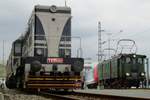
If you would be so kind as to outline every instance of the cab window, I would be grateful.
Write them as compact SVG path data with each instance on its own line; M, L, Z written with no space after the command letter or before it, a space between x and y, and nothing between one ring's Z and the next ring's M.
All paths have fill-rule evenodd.
M138 58L137 61L139 64L142 64L143 62L142 58Z
M21 44L20 43L16 43L15 46L15 53L21 53Z
M131 58L129 57L126 58L126 63L131 63Z

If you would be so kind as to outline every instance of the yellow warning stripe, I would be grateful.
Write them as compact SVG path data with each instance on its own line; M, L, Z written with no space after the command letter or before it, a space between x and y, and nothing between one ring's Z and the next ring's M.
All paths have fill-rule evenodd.
M27 76L31 78L35 77L48 78L72 78L73 77L80 78L82 76L47 76L41 75L37 76L33 75L29 75Z
M26 80L48 80L46 81L51 80L81 80L81 78L29 78Z
M59 87L68 86L82 86L79 84L27 84L27 86L43 86L41 87L48 86L61 86Z

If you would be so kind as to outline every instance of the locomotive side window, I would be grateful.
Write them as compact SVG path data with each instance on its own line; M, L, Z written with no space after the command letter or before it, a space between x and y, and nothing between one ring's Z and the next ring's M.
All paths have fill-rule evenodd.
M29 36L29 46L33 45L32 44L32 36Z
M131 58L129 57L126 58L126 63L131 63Z
M15 43L15 54L20 54L21 52L21 44L19 43Z
M142 58L138 58L137 61L139 64L142 64L143 62Z

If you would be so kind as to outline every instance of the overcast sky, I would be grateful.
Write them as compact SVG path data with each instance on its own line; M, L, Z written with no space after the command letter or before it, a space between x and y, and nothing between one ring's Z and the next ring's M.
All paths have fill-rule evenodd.
M150 35L150 0L67 0L67 5L71 7L72 9L72 17L73 15L72 24L72 32L73 36L78 36L82 37L82 45L84 53L84 57L91 57L96 60L97 48L97 37L97 24L100 20L102 24L102 28L106 31L102 33L102 37L103 41L106 41L108 37L106 33L112 33L112 39L116 39L125 38L133 39L135 40L138 47L138 53L145 54L149 57L150 55L150 44L149 46L150 39L149 41ZM10 47L11 42L17 38L20 34L24 32L27 26L27 22L33 9L34 5L40 4L41 5L49 5L64 6L65 4L64 0L0 0L0 48L2 48L2 44L2 40L5 40L5 58L6 60L10 51ZM0 51L0 59L2 59L2 49ZM114 47L117 46L113 43L111 43L112 45L110 46ZM119 33L120 30L123 30L123 32ZM107 46L107 42L104 46L105 47Z

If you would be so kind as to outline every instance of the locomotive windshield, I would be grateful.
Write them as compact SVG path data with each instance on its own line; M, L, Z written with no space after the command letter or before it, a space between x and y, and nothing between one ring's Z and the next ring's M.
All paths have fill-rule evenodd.
M136 58L132 58L133 60L133 64L143 64L143 58L138 57Z
M143 59L141 58L137 58L137 63L142 64L143 64Z
M126 57L125 60L126 63L131 64L131 63L134 64L138 63L139 64L143 64L143 58L136 57L138 58L130 57Z
M131 58L129 57L126 58L126 63L131 63Z

